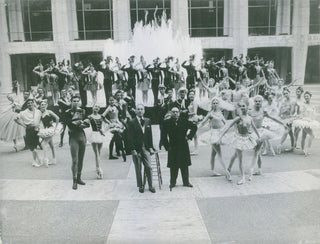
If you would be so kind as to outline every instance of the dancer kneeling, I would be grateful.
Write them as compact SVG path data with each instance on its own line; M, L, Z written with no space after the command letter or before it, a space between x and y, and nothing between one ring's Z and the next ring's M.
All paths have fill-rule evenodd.
M224 117L220 109L219 104L219 99L217 98L213 98L212 101L211 106L211 110L204 119L199 125L199 129L200 128L209 120L210 132L210 137L209 141L212 146L211 147L211 160L210 158L211 165L211 169L213 172L213 176L219 176L220 174L214 171L215 161L215 156L217 155L222 166L225 171L226 177L230 182L231 180L231 176L229 171L227 170L221 154L221 145L219 142L221 131L226 122Z
M247 150L254 149L259 142L260 144L260 136L255 126L251 117L247 114L248 110L247 106L243 101L238 103L239 112L239 116L234 119L231 123L224 131L219 138L220 142L224 135L228 132L230 128L236 125L236 130L231 138L230 144L236 149L236 153L232 158L230 164L228 168L229 172L237 156L239 160L239 165L241 176L241 180L237 184L245 184L245 175L243 167L242 156L243 151ZM255 140L251 134L251 130L252 128L257 135L258 139L259 140ZM255 152L253 160L256 162L257 156L257 152Z

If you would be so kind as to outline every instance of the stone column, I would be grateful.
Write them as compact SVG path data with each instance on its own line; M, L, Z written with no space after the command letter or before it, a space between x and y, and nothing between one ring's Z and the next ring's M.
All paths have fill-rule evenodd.
M113 0L113 24L114 40L117 41L121 41L130 39L131 35L131 28L130 7L130 0Z
M79 38L78 27L77 13L76 6L76 0L68 0L67 3L68 18L69 28L69 34L70 40L74 40Z
M232 1L230 0L224 0L224 16L223 29L223 33L225 36L229 36L231 32L230 25L232 22L231 10L232 6Z
M8 16L9 21L10 37L11 41L25 41L24 30L23 26L22 13L21 4L21 0L12 0L8 2Z
M245 58L246 54L247 56L248 42L248 0L240 0L236 1L232 1L231 9L232 13L232 34L234 41L233 57L234 56L238 56L239 54L243 54Z
M291 12L290 4L290 0L278 0L277 3L277 9L276 28L276 35L283 34L290 34L290 10Z
M67 1L63 0L51 0L52 12L52 18L53 36L54 46L55 44L56 61L61 61L64 59L70 59L70 54L68 53L66 48L68 44L69 40L69 35L68 16L72 13L70 13L68 8Z
M12 82L11 65L10 56L7 50L8 50L7 45L8 47L8 33L6 17L5 6L5 0L0 0L0 27L1 25L0 32L0 93L8 93L12 92Z
M308 46L309 24L309 18L310 12L309 8L310 6L309 1L294 0L293 13L293 21L292 32L294 40L294 44L292 50L292 80L297 80L296 84L303 85L305 77L305 72L307 57Z
M185 36L189 35L189 30L188 5L188 0L171 0L171 18L173 22L173 27L174 33L178 31L181 35Z

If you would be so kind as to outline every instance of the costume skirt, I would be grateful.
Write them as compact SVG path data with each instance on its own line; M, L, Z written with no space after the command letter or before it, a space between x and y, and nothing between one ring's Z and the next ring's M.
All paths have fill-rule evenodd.
M91 91L97 91L98 89L98 83L96 82L91 82L87 83L84 87L84 90Z
M304 129L308 129L315 130L320 128L320 123L317 121L312 119L306 118L300 118L302 119L297 119L293 121L292 126L292 127L297 128Z
M98 131L91 131L91 133L89 133L88 137L88 141L91 143L103 143L105 140L105 136L104 136Z
M204 134L199 135L200 141L201 141L207 144L217 144L219 143L219 139L221 134L221 128L219 129L211 129L203 133ZM225 141L224 137L223 139L223 143Z
M242 135L235 131L236 132L230 133L230 135L228 137L229 140L228 144L234 148L236 149L243 150L250 150L254 148L257 144L256 140L252 134L250 134Z
M47 128L41 128L38 133L38 136L41 138L47 138L51 137L55 134L55 130L54 127L51 127Z
M7 110L0 114L0 139L4 141L11 142L14 140L17 140L23 138L26 132L25 133L25 128L17 124L14 120L17 118L18 114L12 111L11 107Z
M150 86L150 80L146 78L144 79L142 80L144 81L138 82L138 89L140 89L142 91L148 91Z

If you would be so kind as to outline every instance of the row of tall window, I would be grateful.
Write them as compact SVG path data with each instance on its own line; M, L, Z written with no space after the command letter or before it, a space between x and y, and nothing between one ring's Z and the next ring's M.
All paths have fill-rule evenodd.
M8 27L8 32L10 41L48 41L53 40L52 13L52 0L6 0L5 8ZM69 22L67 27L70 32L70 40L92 40L113 38L113 8L112 4L114 0L66 0L69 12L68 19ZM186 0L188 3L188 9L189 33L191 37L212 37L229 36L231 32L230 15L231 17L230 4L233 0ZM286 35L291 34L292 30L293 0L248 0L248 27L249 35ZM135 22L142 21L147 24L155 18L160 19L164 12L169 20L171 16L171 0L126 0L130 2L130 9L131 27L133 30ZM309 30L310 34L320 33L320 0L310 0L310 26ZM121 11L120 15L126 18L126 14Z

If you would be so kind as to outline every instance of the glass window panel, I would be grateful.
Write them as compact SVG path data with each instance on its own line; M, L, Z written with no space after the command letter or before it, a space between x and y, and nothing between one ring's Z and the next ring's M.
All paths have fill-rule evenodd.
M165 7L163 5L163 1L161 0L138 0L138 7L139 9L144 8L156 8L157 5L159 7L157 8L161 8Z
M249 26L268 26L269 22L269 8L267 7L258 7L260 8L249 9Z
M203 28L199 29L191 29L191 36L194 37L213 37L217 36L217 29L215 28Z
M216 6L216 1L214 0L190 0L190 5L192 8L195 7L212 7Z
M218 26L219 27L223 28L224 16L224 12L223 8L218 8L218 24L217 22Z
M51 11L51 0L29 0L29 7L31 12L34 11ZM23 0L25 1L27 0Z
M85 4L84 8L86 11L86 9L90 10L95 9L108 9L110 8L109 4L109 0L84 0L84 6Z
M135 24L137 21L137 19L136 10L132 10L130 11L131 17L131 28L133 29Z
M78 28L80 31L84 29L83 20L83 12L81 11L77 11L77 18Z
M171 8L171 1L169 0L165 0L164 3L164 7L167 8Z
M35 32L42 31L52 31L52 23L51 12L50 14L41 12L32 12L34 13L30 13L30 22L32 31L37 31Z
M107 39L112 37L111 33L112 32L107 30L103 31L99 30L101 31L86 31L86 40L92 40Z
M309 30L310 34L313 34L320 33L320 1L318 0L310 0L310 15Z
M216 25L216 17L215 10L209 9L192 9L191 12L191 28L198 28L205 27L203 28L211 27L215 27Z
M251 7L268 7L269 5L269 0L249 0L248 4L250 8Z
M105 30L110 29L110 13L105 11L85 11L85 24L86 30Z
M82 10L82 0L76 0L76 9L78 10ZM71 1L72 1L73 0L71 0Z

